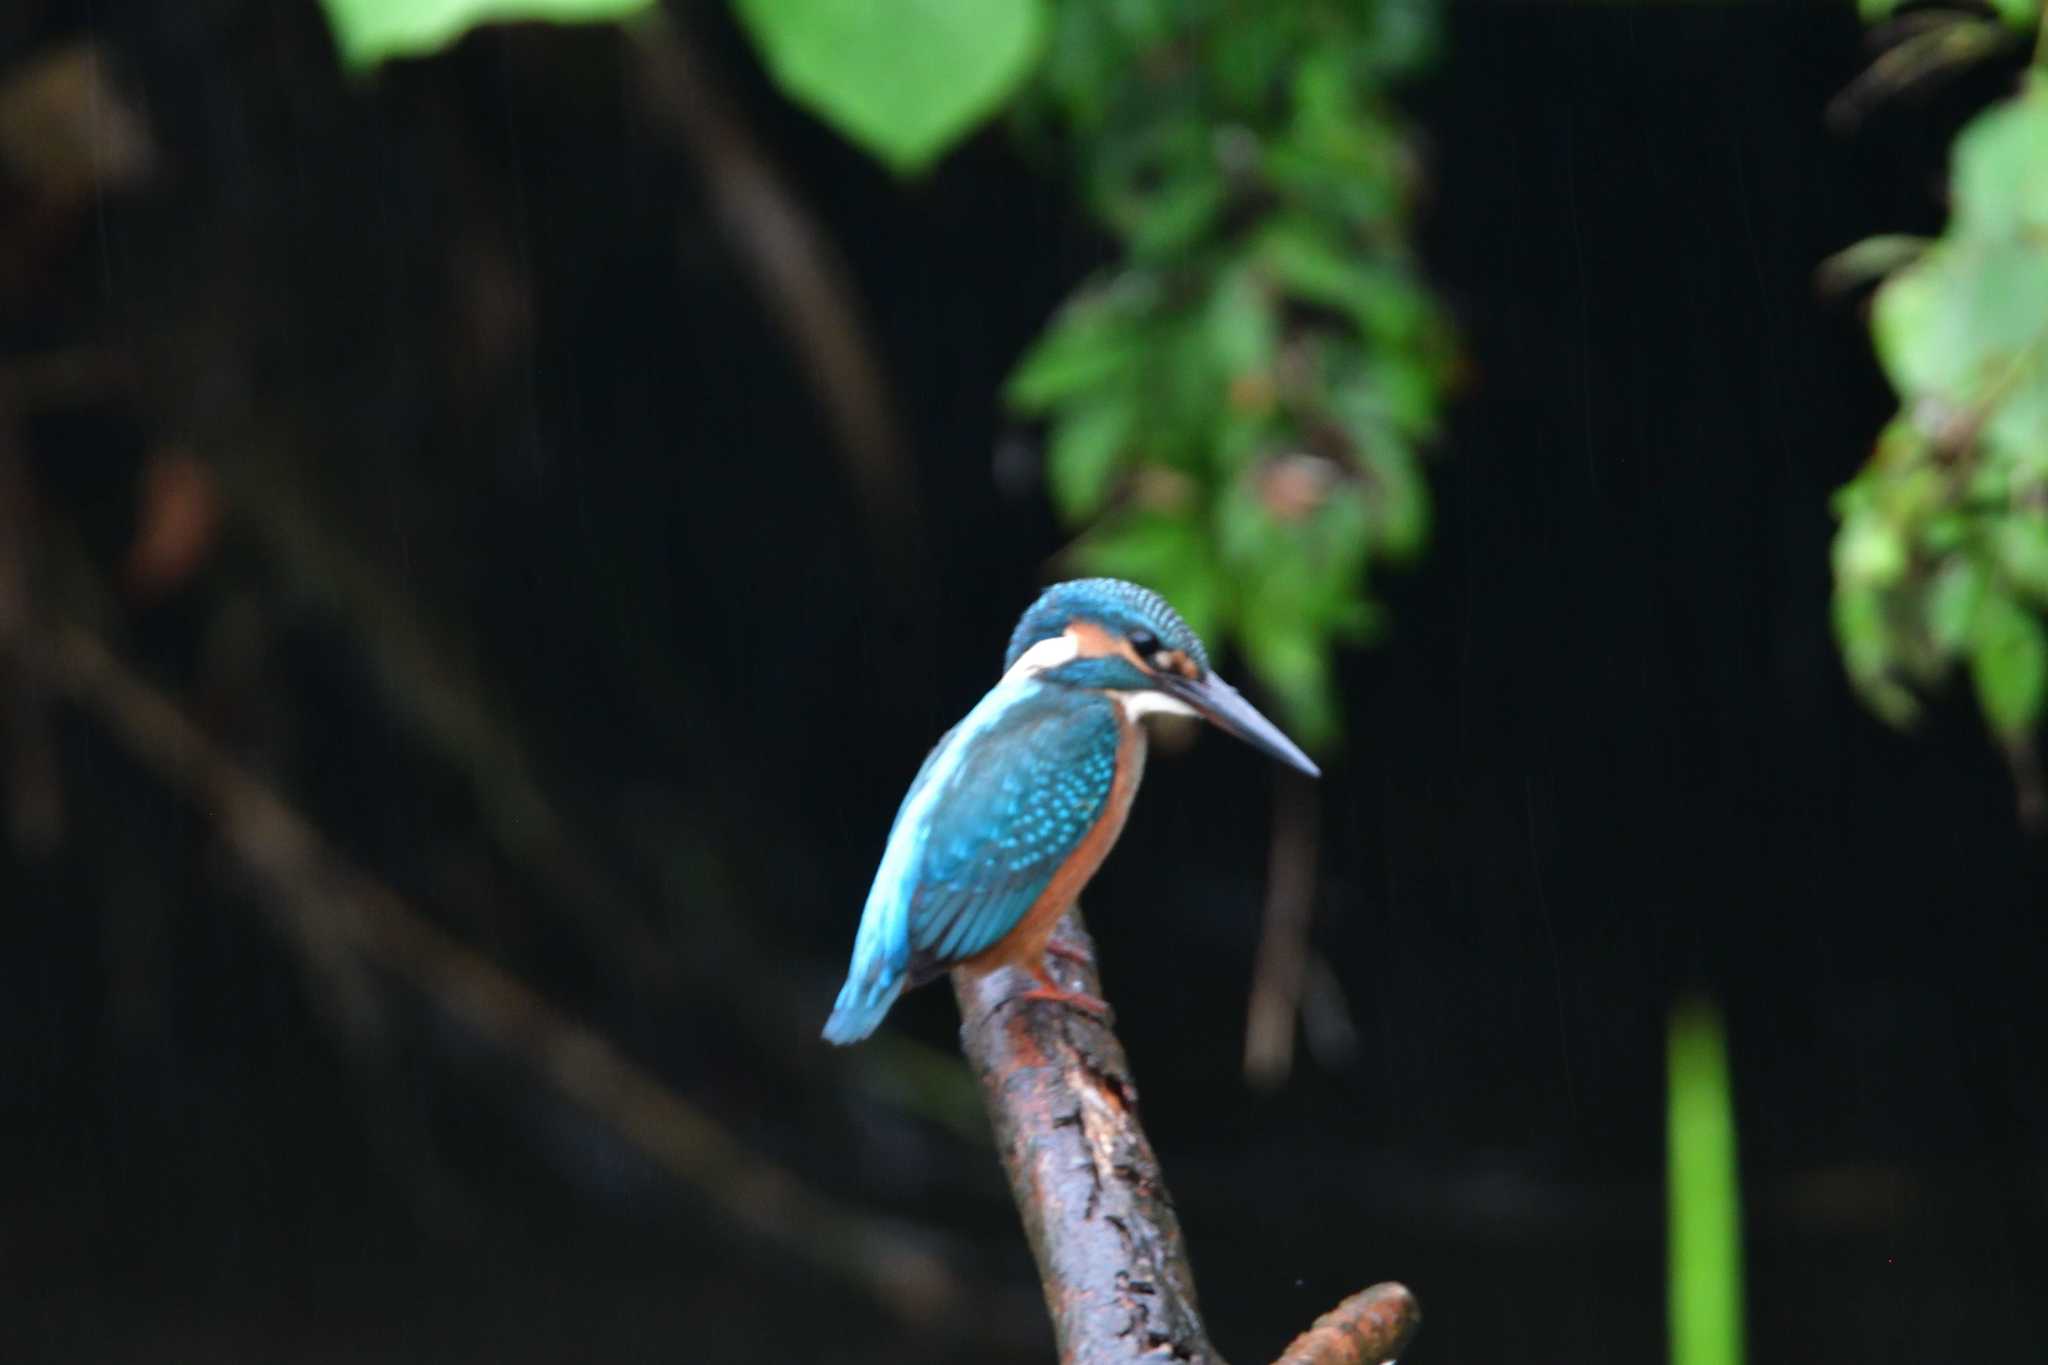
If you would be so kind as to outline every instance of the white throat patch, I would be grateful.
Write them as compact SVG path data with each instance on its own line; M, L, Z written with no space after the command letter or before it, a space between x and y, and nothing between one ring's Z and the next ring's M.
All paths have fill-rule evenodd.
M1113 695L1126 716L1134 721L1151 714L1161 714L1193 717L1199 714L1192 706L1164 692L1148 690L1136 692L1120 692Z

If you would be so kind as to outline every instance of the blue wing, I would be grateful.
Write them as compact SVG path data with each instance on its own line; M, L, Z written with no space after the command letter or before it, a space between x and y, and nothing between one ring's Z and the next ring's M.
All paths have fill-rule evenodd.
M917 967L935 970L990 948L1016 926L1066 859L1099 820L1114 784L1119 728L1115 704L1102 697L1068 694L1014 707L999 728L979 735L966 749L947 798L936 804L926 826L923 858L909 913L910 940Z
M824 1033L830 1041L853 1042L873 1032L904 987L928 973L987 949L1018 923L1067 857L1099 819L1114 784L1119 728L1116 706L1105 697L1030 684L997 687L932 751L900 808L863 915L848 976Z

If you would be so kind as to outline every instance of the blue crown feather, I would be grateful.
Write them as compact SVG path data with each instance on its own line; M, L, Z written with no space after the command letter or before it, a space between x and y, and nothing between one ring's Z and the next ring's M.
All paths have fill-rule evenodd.
M1203 644L1169 603L1157 593L1137 584L1115 578L1095 578L1062 582L1049 587L1022 616L1010 640L1004 666L1006 672L1031 645L1058 636L1076 619L1096 622L1114 633L1127 634L1140 629L1149 630L1168 648L1188 655L1205 675L1211 667Z

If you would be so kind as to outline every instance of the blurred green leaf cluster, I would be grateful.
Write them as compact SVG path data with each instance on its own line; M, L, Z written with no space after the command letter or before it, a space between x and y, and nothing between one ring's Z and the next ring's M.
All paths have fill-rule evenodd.
M1383 93L1388 82L1432 55L1437 17L1434 0L1282 0L1248 7L1215 0L1068 0L1055 9L1042 73L1019 111L1027 131L1061 141L1089 206L1121 241L1121 259L1068 303L1013 372L1006 397L1014 412L1046 422L1046 478L1056 509L1078 538L1071 552L1080 569L1141 580L1166 594L1206 639L1234 638L1306 744L1327 745L1339 731L1331 667L1336 645L1370 637L1380 618L1367 582L1370 565L1412 558L1426 542L1431 509L1420 454L1435 432L1454 354L1448 325L1416 272L1406 236L1419 177L1416 155Z
M1835 628L1849 674L1875 711L1901 725L1915 717L1918 698L1960 664L1967 666L1988 724L2008 741L2033 734L2048 696L2048 643L2040 613L2048 607L2048 73L2035 69L2018 94L1978 116L1957 138L1951 158L1951 218L1944 234L1890 272L1872 302L1874 348L1902 403L1863 470L1835 495L1839 527L1833 547Z

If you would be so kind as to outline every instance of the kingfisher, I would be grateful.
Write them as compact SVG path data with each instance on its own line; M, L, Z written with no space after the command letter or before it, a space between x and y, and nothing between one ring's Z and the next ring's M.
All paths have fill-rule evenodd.
M901 993L958 966L980 975L1009 965L1026 970L1038 983L1012 998L1055 1001L1100 1016L1108 1012L1102 1000L1058 987L1044 965L1053 929L1097 870L1122 831L1146 761L1148 713L1198 716L1312 778L1321 774L1309 757L1212 670L1203 644L1162 596L1142 586L1110 577L1061 582L1047 589L1024 613L1010 638L1001 680L931 749L897 811L857 932L849 972L822 1035L837 1045L856 1043L874 1032Z

